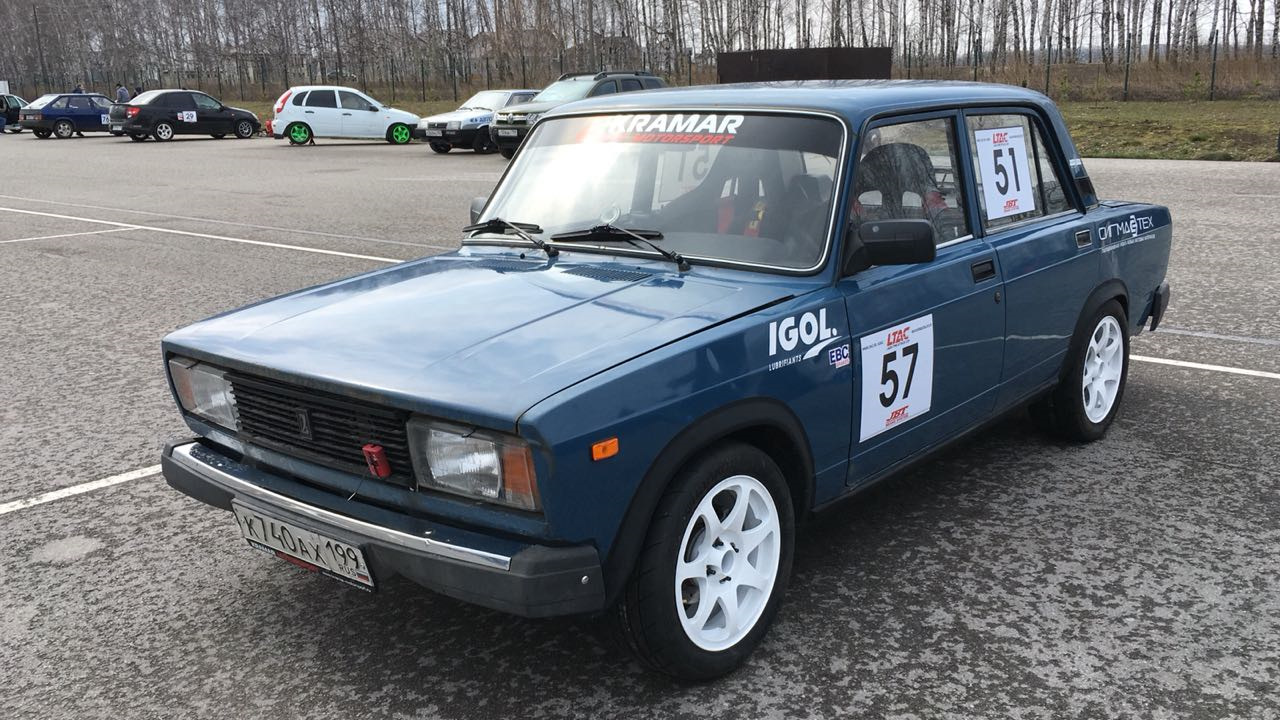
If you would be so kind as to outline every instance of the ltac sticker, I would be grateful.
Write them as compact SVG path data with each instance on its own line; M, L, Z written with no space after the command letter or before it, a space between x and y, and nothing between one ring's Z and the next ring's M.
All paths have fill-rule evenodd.
M844 344L844 345L832 348L828 350L829 363L832 367L841 368L849 365L851 361L850 344Z

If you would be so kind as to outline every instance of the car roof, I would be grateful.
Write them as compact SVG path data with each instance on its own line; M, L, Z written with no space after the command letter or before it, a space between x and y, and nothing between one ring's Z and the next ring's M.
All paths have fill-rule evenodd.
M595 110L614 112L658 108L705 108L823 111L842 117L856 128L866 119L881 114L973 105L1031 105L1048 109L1053 107L1051 100L1039 92L1009 85L958 81L909 80L832 80L827 81L766 82L652 89L641 92L612 94L578 101L557 107L555 114Z
M356 92L364 95L368 95L368 93L349 86L327 85L304 85L302 86L292 86L289 90L293 92L304 92L312 90L344 90Z

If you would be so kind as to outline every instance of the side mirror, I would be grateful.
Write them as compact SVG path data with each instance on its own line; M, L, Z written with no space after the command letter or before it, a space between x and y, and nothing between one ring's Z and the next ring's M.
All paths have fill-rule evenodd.
M472 199L470 205L470 224L476 224L487 202L488 198L484 196L477 196Z
M922 219L892 219L862 222L857 237L861 241L863 260L871 265L894 265L930 262L936 258L936 232L932 223Z
M378 112L379 108L376 106L371 105L366 109L371 112Z

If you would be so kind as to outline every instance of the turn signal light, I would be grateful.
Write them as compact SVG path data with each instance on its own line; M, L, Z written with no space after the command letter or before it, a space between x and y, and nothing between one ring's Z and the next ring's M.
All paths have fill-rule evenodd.
M613 437L605 440L594 443L591 448L593 461L600 461L615 456L619 451L619 441L617 437Z

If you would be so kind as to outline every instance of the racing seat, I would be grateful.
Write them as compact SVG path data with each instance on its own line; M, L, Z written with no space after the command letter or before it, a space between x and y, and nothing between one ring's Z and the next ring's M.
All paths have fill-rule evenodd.
M881 198L879 217L885 219L931 219L926 210L935 211L946 209L946 203L937 185L933 163L928 153L923 147L909 143L891 143L872 148L860 160L854 185L855 213L861 220L868 217L857 200L866 192L879 191ZM903 199L908 192L921 198L922 209L904 206Z

